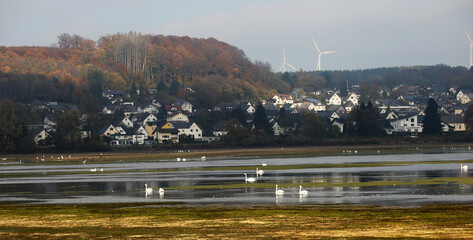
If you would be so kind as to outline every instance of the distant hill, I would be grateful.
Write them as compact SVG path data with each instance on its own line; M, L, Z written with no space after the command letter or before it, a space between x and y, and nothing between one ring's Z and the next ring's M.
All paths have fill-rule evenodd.
M260 62L252 62L247 58L242 50L213 38L203 39L184 37L143 34L130 32L107 35L95 41L75 35L63 34L58 37L58 43L51 47L0 47L0 99L8 99L25 102L35 100L75 102L81 102L93 96L99 97L103 90L122 90L141 93L139 97L134 95L134 100L139 101L144 99L155 98L163 102L170 102L178 98L184 98L199 107L212 107L220 102L257 101L261 98L268 97L277 92L288 93L294 88L301 88L309 92L326 87L343 88L349 85L370 84L390 88L402 84L426 86L437 85L441 87L459 86L464 89L473 91L473 71L462 67L452 67L444 65L382 68L361 70L282 73L273 73L269 64ZM154 95L149 93L151 89L157 89L158 93Z
M154 35L144 35L131 32L126 34L116 34L103 36L96 42L75 35L63 34L59 36L57 46L51 47L0 47L1 94L0 98L9 98L22 101L33 99L55 100L53 95L36 94L39 87L48 88L53 93L61 92L59 98L77 100L91 92L97 85L97 79L89 79L100 75L98 86L103 89L129 90L134 87L145 90L157 88L160 82L163 89L169 89L174 81L182 89L187 86L206 93L210 89L215 101L255 100L262 96L268 96L277 91L289 91L289 85L280 80L271 70L268 64L250 62L241 49L212 38L204 39L186 37ZM186 92L176 91L174 97L167 92L163 92L165 98L181 97ZM20 86L24 88L24 93L12 90Z

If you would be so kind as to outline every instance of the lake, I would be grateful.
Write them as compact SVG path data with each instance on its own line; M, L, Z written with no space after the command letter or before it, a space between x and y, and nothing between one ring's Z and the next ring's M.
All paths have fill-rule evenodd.
M273 204L293 205L304 204L342 204L415 206L436 203L473 203L473 183L471 175L473 164L470 163L470 171L461 171L460 162L473 160L473 152L466 149L447 152L442 151L427 153L395 155L367 155L348 153L337 156L315 157L273 158L252 158L230 159L208 158L204 161L197 159L158 161L119 162L99 164L65 164L61 165L8 163L0 165L0 202L21 202L63 204L101 203L154 202L162 204L180 203L186 205L250 205ZM276 184L284 191L283 195L277 196L274 189ZM257 182L245 184L245 172L249 178L255 178ZM153 189L153 194L146 196L144 184ZM308 191L306 195L299 195L299 186ZM256 177L256 168L264 170L264 174ZM159 188L165 189L164 196L158 193ZM268 166L261 166L264 161Z

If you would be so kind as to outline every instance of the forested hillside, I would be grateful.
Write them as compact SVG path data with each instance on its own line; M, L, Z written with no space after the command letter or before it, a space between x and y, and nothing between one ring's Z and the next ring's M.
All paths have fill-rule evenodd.
M96 42L74 35L64 34L58 37L58 45L50 47L0 47L0 97L17 101L42 100L79 101L90 94L104 90L129 90L133 88L144 90L157 88L164 91L161 95L165 101L168 97L183 97L183 86L190 86L198 93L204 94L211 93L215 102L222 101L255 100L261 96L268 96L276 91L289 91L289 85L280 80L271 70L267 64L252 63L240 49L212 38L206 39L156 35L144 35L131 32L127 34L118 34L103 36ZM174 84L180 86L171 96L167 90Z

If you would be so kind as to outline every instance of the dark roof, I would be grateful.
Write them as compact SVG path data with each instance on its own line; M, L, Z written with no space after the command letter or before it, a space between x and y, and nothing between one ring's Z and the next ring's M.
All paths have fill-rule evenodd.
M184 129L192 127L190 126L193 125L193 122L176 122L172 123L172 124L175 129Z
M446 123L463 123L464 121L464 117L459 115L451 115L447 116L443 116L441 117L441 121L442 121Z
M166 133L177 134L180 132L176 129L163 129L159 128L161 129L156 129L156 131L158 131L160 133Z

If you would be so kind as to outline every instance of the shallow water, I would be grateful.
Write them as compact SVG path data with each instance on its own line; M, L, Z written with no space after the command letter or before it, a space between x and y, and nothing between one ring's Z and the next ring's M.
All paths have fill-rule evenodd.
M150 202L163 203L179 202L188 205L203 205L208 204L229 205L282 204L288 205L307 204L367 204L412 206L435 203L473 203L473 186L469 184L460 184L452 180L445 182L443 178L463 179L472 177L471 172L461 172L458 162L473 159L473 151L436 154L378 155L367 156L350 154L326 157L280 158L211 159L182 162L170 161L152 161L128 163L52 165L0 164L0 202L17 201L66 204L98 203ZM420 162L412 164L365 167L344 167L343 164L356 163L414 162ZM243 173L247 173L249 177L256 177L256 167L265 171L263 175L257 178L257 182L245 185ZM331 168L300 168L312 164L331 164ZM278 183L285 192L283 196L276 197L274 187ZM152 195L145 196L144 183L155 189ZM384 184L373 186L363 184L377 181L395 182L391 184ZM300 196L298 192L300 184L310 193L306 196ZM289 166L281 170L269 170L270 166ZM165 194L160 197L157 191L160 187L165 189ZM446 161L442 164L422 163L426 161ZM405 183L418 180L428 181L409 185ZM262 160L267 163L269 167L261 167ZM235 167L230 170L218 170L225 167ZM93 168L97 168L97 172L90 172ZM431 181L437 179L442 180L437 183ZM243 170L249 167L255 170ZM236 187L225 188L231 185Z

